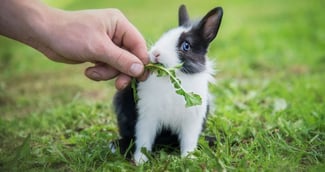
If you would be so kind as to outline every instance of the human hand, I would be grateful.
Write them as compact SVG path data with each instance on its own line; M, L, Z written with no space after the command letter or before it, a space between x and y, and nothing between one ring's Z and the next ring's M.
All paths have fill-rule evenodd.
M148 63L147 50L145 42L142 36L137 30L126 18L121 12L115 9L90 10L86 10L70 12L49 7L39 1L3 0L0 9L0 34L27 44L43 53L52 60L67 63L76 63L91 62L96 65L85 70L85 75L94 80L106 80L116 78L116 88L121 89L128 85L132 77L139 77L143 74L144 68L144 64Z
M128 85L131 79L130 76L134 77L138 77L142 75L144 70L144 64L148 63L147 50L145 41L141 35L137 30L126 18L121 12L115 9L93 10L88 10L72 12L68 12L55 9L55 12L48 16L48 24L42 26L47 29L40 30L38 45L34 46L52 60L67 63L76 63L91 62L95 64L93 67L90 67L85 70L85 75L94 80L108 80L117 77L115 84L117 89L121 89Z

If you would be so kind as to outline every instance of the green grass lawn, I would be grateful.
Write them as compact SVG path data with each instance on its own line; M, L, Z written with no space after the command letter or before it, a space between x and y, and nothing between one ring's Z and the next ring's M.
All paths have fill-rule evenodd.
M192 17L200 17L215 6L222 6L224 10L223 22L217 38L210 48L209 57L217 61L217 84L211 86L211 90L215 97L215 111L209 116L206 129L202 135L216 135L218 144L210 149L202 138L199 143L199 149L193 153L194 159L180 158L177 151L171 155L163 151L158 152L152 156L150 162L137 167L128 161L121 155L111 153L107 146L110 141L118 138L118 131L115 116L112 110L112 97L115 91L113 82L92 82L83 75L83 69L90 64L78 65L70 65L55 63L49 60L36 51L13 41L0 36L0 171L214 171L325 171L325 15L324 11L325 1L319 0L302 1L288 0L214 1L200 2L193 0L185 2ZM51 5L69 10L112 7L119 8L140 31L146 39L149 46L166 30L177 25L177 7L184 2L171 0L160 2L146 0L132 1L88 1L64 0L48 1Z

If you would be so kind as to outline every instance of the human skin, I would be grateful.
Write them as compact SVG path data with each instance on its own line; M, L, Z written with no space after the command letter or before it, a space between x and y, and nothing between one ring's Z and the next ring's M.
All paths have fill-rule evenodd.
M139 32L118 9L102 9L74 11L66 11L50 7L37 0L1 0L0 13L0 34L28 45L43 53L45 56L54 61L71 64L77 64L87 62L95 63L94 65L85 69L85 75L91 79L98 81L116 78L115 85L117 89L124 89L130 82L132 77L136 77L144 79L144 65L149 62L145 40Z

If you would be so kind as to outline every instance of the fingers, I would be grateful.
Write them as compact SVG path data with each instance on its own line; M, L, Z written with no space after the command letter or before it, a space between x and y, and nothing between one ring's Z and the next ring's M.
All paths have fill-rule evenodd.
M146 70L145 71L142 76L138 77L137 80L140 81L144 81L148 78L150 73L148 72L150 71Z
M137 27L133 26L121 12L119 12L120 18L121 19L116 22L115 31L113 34L112 41L117 45L129 51L139 58L146 65L149 61L148 57L146 44L145 40L141 34L136 28Z
M121 74L118 75L115 82L115 86L118 90L122 90L123 89L129 85L131 81L131 77L130 77L126 75L121 73Z
M96 81L107 80L113 79L115 77L119 74L119 71L114 68L111 67L103 63L97 63L96 65L92 67L88 67L85 71L85 75L89 78Z
M97 63L95 66L87 68L85 71L85 75L89 78L96 81L108 80L112 79L116 77L115 86L118 90L122 90L123 89L129 85L131 81L131 77L129 77L129 76L119 72L119 71L103 63Z
M124 23L120 25L117 27L124 28L125 29L124 30L120 30L120 31L122 35L120 38L116 37L117 38L112 41L116 41L116 39L122 39L117 41L121 41L122 46L138 57L144 64L147 64L149 61L146 44L144 39L141 35L136 29L136 28L129 23L122 22ZM127 30L125 30L126 28L130 28ZM127 26L123 26L123 25L125 25Z
M107 48L106 53L99 55L100 61L104 62L115 68L121 72L126 74L130 76L137 77L141 75L144 71L144 66L142 61L137 57L128 51L119 47L113 43L112 44L111 40L107 40Z
M100 66L96 65L95 67L88 68L85 72L86 76L94 80L102 80L111 79L116 76L118 76L116 82L117 89L122 87L120 86L130 82L131 78L129 77L139 77L143 75L144 71L144 64L147 64L149 61L147 51L146 43L144 39L140 33L127 19L119 10L113 10L111 9L107 11L108 16L105 24L106 32L106 36L100 35L97 37L91 37L98 41L91 41L90 55L95 61L99 61L108 65L104 66L102 65ZM123 75L118 74L123 72Z

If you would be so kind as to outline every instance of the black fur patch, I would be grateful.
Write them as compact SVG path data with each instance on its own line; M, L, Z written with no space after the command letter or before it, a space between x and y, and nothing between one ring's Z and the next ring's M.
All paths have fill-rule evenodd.
M134 137L135 135L135 126L137 121L138 115L135 100L134 102L133 91L130 85L123 90L119 91L115 94L115 95L113 103L115 108L115 112L117 115L117 119L119 130L120 135L122 138L126 138L130 139Z
M183 65L182 69L181 70L183 73L190 74L198 73L204 71L206 68L206 57L207 51L209 44L203 38L199 32L199 29L194 26L191 30L182 33L179 38L177 45L177 52L181 61L182 61ZM190 45L190 50L186 51L182 50L182 45L184 41L188 42Z

